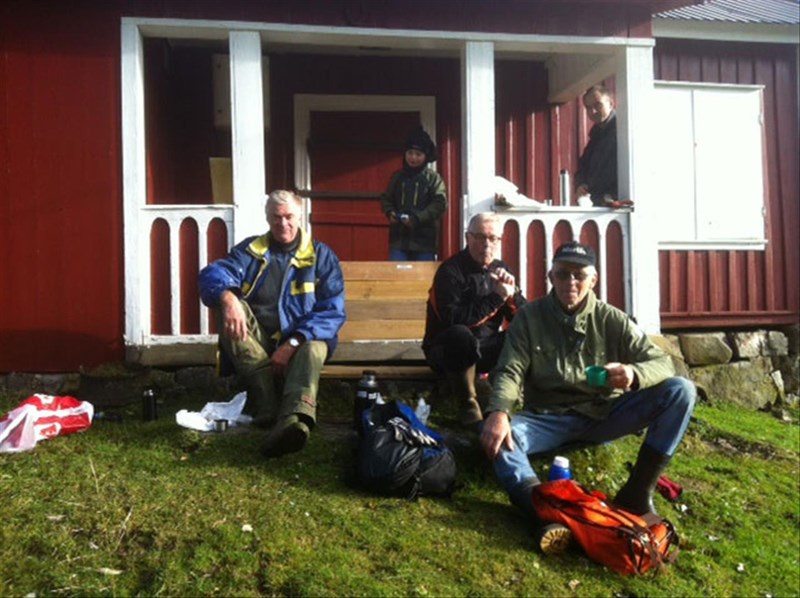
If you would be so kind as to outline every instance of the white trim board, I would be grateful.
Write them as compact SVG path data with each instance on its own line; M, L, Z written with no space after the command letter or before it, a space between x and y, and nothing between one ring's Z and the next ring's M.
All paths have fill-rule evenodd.
M340 46L346 48L359 45L376 46L377 40L384 49L420 49L459 52L462 42L471 41L494 42L497 53L597 53L599 48L608 47L609 51L622 46L654 46L653 38L634 38L616 37L496 33L490 32L390 29L378 28L339 27L261 22L123 17L122 22L137 26L145 36L170 37L177 39L227 39L228 31L252 31L261 33L263 43L301 45L306 44Z

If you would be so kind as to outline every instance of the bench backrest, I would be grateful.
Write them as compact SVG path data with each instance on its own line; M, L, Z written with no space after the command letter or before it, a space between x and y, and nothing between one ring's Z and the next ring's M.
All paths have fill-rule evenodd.
M363 340L421 340L424 334L427 297L439 262L341 262L345 283L345 292L347 320L339 334L342 341Z

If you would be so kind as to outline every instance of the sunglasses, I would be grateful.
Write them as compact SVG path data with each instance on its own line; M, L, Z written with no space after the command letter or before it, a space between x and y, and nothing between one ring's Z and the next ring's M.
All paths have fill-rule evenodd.
M554 277L558 280L564 282L570 280L574 280L578 282L584 282L590 275L589 273L581 270L572 270L560 269L553 272Z

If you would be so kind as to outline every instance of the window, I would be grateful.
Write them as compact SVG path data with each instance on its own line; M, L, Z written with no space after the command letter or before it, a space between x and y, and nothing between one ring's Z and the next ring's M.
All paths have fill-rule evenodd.
M765 203L762 100L762 88L758 86L707 85L657 82L655 90L656 139L656 184L661 236L659 247L669 249L764 249L766 242L764 236L764 209Z

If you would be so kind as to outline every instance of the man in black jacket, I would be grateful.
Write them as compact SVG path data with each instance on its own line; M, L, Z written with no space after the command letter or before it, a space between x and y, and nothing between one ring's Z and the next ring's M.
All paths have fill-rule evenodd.
M442 263L435 276L427 304L426 329L423 346L427 361L433 370L446 375L459 406L461 423L466 426L477 424L483 419L475 387L475 374L487 372L496 364L503 342L503 324L511 320L515 312L525 301L508 266L495 257L501 240L502 228L498 216L493 213L478 213L471 219L466 234L466 248Z
M594 206L604 207L618 198L617 179L617 144L616 117L613 101L609 91L600 84L587 89L583 97L584 107L589 118L594 124L589 135L589 141L579 159L578 169L575 175L576 199L589 194Z

